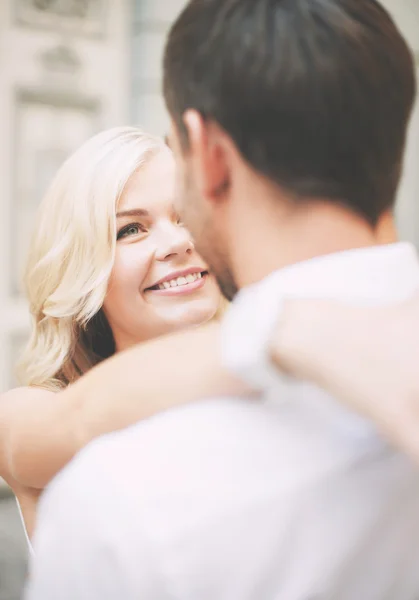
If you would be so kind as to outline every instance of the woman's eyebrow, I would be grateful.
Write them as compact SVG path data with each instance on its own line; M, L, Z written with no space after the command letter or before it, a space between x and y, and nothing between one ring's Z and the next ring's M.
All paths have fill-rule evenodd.
M128 217L148 217L150 213L146 210L142 209L137 208L139 209L133 209L117 212L116 216L117 218Z

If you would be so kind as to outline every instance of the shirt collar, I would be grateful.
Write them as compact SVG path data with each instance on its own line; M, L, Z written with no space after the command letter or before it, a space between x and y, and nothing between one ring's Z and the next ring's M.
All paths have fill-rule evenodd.
M322 256L295 264L276 271L257 284L246 289L259 288L257 292L265 294L274 289L277 297L283 296L306 297L316 298L317 297L368 302L393 301L401 300L415 293L419 286L419 261L415 247L406 241L393 244L350 250Z

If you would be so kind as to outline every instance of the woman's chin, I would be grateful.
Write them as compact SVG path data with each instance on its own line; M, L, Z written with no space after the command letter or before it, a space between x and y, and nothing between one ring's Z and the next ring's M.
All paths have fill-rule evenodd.
M192 303L187 306L184 311L179 311L176 319L171 319L175 330L186 329L190 327L196 327L209 322L217 316L219 308L219 304L212 302L206 302L202 301L200 302Z

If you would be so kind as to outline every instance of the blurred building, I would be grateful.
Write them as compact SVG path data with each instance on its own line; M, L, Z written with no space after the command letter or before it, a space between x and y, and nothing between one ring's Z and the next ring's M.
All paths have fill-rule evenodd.
M0 392L15 385L13 367L27 335L29 321L21 284L21 271L37 206L51 178L65 158L95 132L115 125L134 124L161 135L167 129L167 117L161 95L161 60L165 36L171 22L184 4L186 0L0 0ZM0 484L0 600L16 600L25 569L24 546L13 504ZM419 245L419 102L412 120L403 181L400 189L397 213L401 236ZM382 0L396 19L415 53L419 77L419 0Z

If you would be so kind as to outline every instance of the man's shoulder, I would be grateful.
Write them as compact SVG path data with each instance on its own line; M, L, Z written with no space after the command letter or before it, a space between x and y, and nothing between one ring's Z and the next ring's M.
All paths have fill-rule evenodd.
M203 435L207 440L216 436L218 440L228 431L246 423L254 425L255 414L263 412L257 402L246 398L226 397L217 397L174 408L155 415L143 421L138 422L124 429L101 436L90 443L82 450L78 454L64 471L80 471L85 468L109 472L113 469L119 471L122 463L132 460L138 462L140 450L154 447L165 453L174 446L179 449L182 444L189 444L200 445L203 441ZM152 461L152 456L147 452L147 461Z
M161 438L164 437L166 446L174 439L178 445L180 439L190 442L199 443L205 429L205 437L219 436L222 430L236 429L239 422L244 426L246 422L255 426L255 419L263 419L264 415L262 404L255 400L238 397L215 397L171 409L155 415L143 421L138 422L122 430L102 436L90 444L83 452L93 455L103 455L108 453L113 456L119 452L128 453L135 447L160 444Z
M135 462L139 467L143 462L152 463L164 457L171 460L182 458L182 453L190 454L190 449L222 444L233 437L237 443L241 439L248 438L250 428L254 436L258 436L258 430L262 423L269 425L269 420L261 404L254 400L232 397L217 397L169 410L137 423L123 430L102 436L89 445L80 455L80 460L105 464L110 468L121 469L121 462Z
M210 399L168 411L120 431L105 435L88 445L57 478L56 486L69 488L93 487L97 490L116 489L121 486L130 490L133 495L140 494L144 501L153 494L163 497L167 490L191 490L203 477L222 487L229 480L236 479L238 471L243 474L242 466L247 465L247 476L252 479L252 465L260 464L271 470L276 469L281 446L281 437L278 433L270 411L256 400L228 397ZM177 485L182 480L183 486Z
M110 513L120 515L125 524L136 520L136 516L140 511L143 523L151 523L157 530L163 526L168 533L175 524L180 526L194 518L202 523L210 515L218 512L234 489L240 491L240 498L244 501L266 486L266 482L272 481L277 470L280 451L280 438L274 434L271 417L255 401L232 398L214 398L197 404L173 410L118 432L101 437L87 446L53 481L43 501L44 514L52 507L70 503L84 508L90 514L93 510L95 522L107 521Z
M220 484L226 479L235 479L245 464L246 479L250 481L263 471L268 475L280 471L285 477L291 459L294 471L299 469L306 470L306 463L324 463L344 461L361 451L359 442L354 449L349 443L340 448L336 447L335 440L327 437L329 427L316 427L309 418L303 418L305 411L289 401L285 409L281 397L271 400L236 397L217 397L168 410L120 431L102 436L84 448L64 471L68 477L87 483L93 476L95 485L118 486L120 482L128 482L132 490L140 480L142 489L148 482L153 489L163 489L173 486L172 475L187 480L204 476Z

